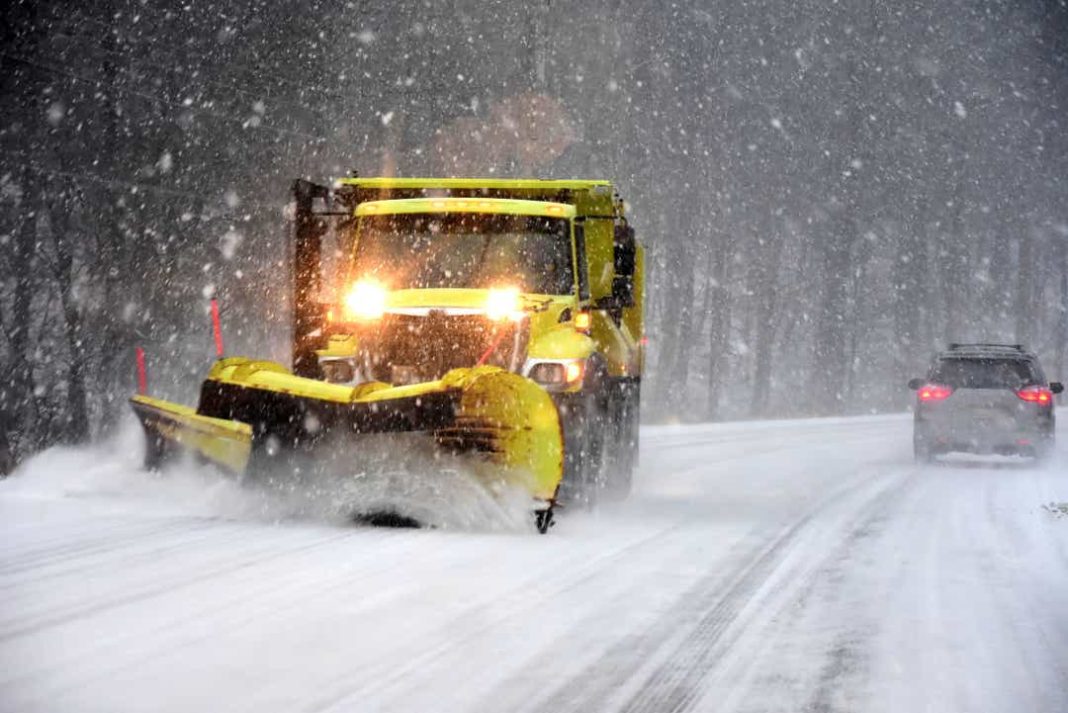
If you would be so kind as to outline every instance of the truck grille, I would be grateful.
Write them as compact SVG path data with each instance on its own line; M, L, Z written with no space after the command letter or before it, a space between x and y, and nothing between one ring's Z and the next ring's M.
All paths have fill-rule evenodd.
M373 379L395 384L411 383L438 379L451 369L474 366L489 352L483 363L499 366L511 371L518 371L525 353L528 329L528 322L493 322L481 315L449 315L440 311L431 311L426 315L408 315L388 314L384 316L376 335L366 346L365 363Z

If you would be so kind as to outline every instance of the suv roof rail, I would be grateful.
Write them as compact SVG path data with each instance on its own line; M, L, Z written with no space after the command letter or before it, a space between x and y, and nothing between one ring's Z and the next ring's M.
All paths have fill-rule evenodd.
M981 349L1010 350L1024 352L1024 345L1020 344L984 343L950 343L948 348L949 350L970 349Z

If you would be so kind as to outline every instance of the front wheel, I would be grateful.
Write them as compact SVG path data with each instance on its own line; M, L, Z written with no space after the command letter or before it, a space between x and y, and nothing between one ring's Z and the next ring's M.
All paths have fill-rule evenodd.
M606 412L599 392L592 391L573 394L559 404L564 441L564 473L560 488L560 500L566 504L577 504L586 509L592 509L597 502L599 491L603 486Z
M604 484L606 498L615 501L621 501L627 498L632 490L634 473L637 468L639 453L640 389L639 382L625 382L618 385L613 401L608 429L610 436L606 445Z

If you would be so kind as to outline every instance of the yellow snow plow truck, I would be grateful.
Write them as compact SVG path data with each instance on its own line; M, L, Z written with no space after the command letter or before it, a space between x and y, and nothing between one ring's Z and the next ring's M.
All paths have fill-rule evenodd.
M146 465L153 466L182 449L235 472L256 468L258 461L291 452L318 459L344 439L357 444L365 434L406 432L424 435L436 451L464 454L478 462L480 477L526 489L541 532L551 524L554 505L626 497L636 464L641 374L643 367L643 252L624 216L624 204L607 181L383 178L347 178L329 187L298 179L294 185L294 255L292 367L240 357L221 358L209 371L195 409L140 395L131 400L147 434Z

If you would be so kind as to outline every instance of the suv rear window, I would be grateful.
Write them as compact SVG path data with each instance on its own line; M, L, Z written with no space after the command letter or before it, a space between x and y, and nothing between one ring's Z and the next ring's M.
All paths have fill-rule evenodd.
M982 359L973 358L969 359L943 359L935 366L930 381L956 388L1009 388L1016 389L1029 384L1039 383L1038 375L1030 362L1018 359L1000 359L996 358Z

